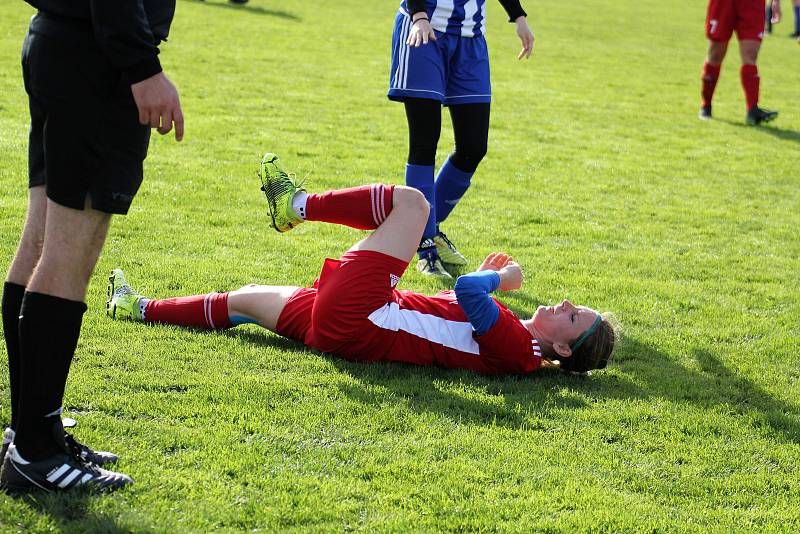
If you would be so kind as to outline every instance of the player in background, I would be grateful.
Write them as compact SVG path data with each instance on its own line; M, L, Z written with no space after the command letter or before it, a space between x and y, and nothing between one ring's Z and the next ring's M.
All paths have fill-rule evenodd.
M489 294L497 290L506 291L520 288L524 279L521 269L508 254L491 253L476 272L458 277L454 291L445 291L433 296L395 289L414 254L431 208L425 198L416 188L376 184L308 195L294 179L279 168L276 155L268 154L263 158L261 174L274 227L283 233L306 221L321 221L375 231L351 247L339 260L327 259L313 287L248 285L236 291L151 301L131 290L121 270L114 270L110 279L108 309L110 317L210 329L224 329L251 322L314 349L356 361L392 361L473 370L478 372L525 374L558 362L563 370L582 372L605 367L617 338L608 316L565 300L557 306L540 306L531 319L521 320Z
M774 7L772 2L769 2L767 12L767 31L772 34L772 23L777 24L781 18L780 2L776 2ZM800 39L800 0L793 0L794 25L794 29L790 36L790 37Z
M478 165L487 152L491 94L489 59L485 36L486 0L404 0L400 6L393 33L393 49L388 98L404 103L409 132L409 149L404 183L421 191L432 208L419 245L417 269L427 274L451 279L448 267L454 272L468 262L439 228L468 189ZM519 0L499 0L514 24L522 45L518 59L531 57L534 38ZM449 108L455 139L455 149L434 177L436 152L441 130L442 105Z
M709 41L708 55L703 67L702 78L702 101L699 118L707 120L712 118L712 98L720 75L721 65L725 57L730 39L734 30L737 34L741 59L740 78L745 95L746 107L746 124L755 125L774 120L779 112L763 109L758 106L759 99L760 79L756 63L764 31L765 13L762 0L709 0L706 23L706 35ZM773 0L773 22L778 22L780 13L780 0Z

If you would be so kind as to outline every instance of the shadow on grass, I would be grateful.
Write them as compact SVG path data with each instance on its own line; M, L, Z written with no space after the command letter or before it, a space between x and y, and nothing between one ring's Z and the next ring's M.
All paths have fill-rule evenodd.
M419 413L436 412L463 422L520 428L535 425L536 418L547 417L557 410L581 408L589 403L584 399L666 399L676 402L688 402L704 408L730 407L733 413L750 416L776 434L794 443L800 443L800 426L793 407L772 397L755 383L730 371L716 355L704 350L694 350L694 356L700 367L699 371L688 369L654 348L631 340L626 340L611 366L618 366L634 378L630 380L602 371L597 371L590 377L576 377L553 370L543 370L526 377L508 376L500 377L484 376L468 372L410 366L390 363L362 364L333 359L335 366L358 379L363 384L345 388L345 393L362 402L375 405L385 403L387 395L374 392L384 388ZM487 403L484 399L470 399L469 390L475 390L502 397L502 402ZM563 395L564 388L580 391L581 396Z
M45 493L41 492L14 496L10 497L26 505L32 510L40 514L48 516L53 519L57 531L69 532L128 533L133 531L140 532L155 532L152 529L138 525L122 524L117 517L106 515L91 509L90 504L97 499L102 499L103 495L93 494L86 490L74 490L66 494Z
M286 11L270 9L259 6L250 5L250 3L242 4L238 4L230 3L225 1L221 2L210 2L202 0L183 0L193 3L201 3L209 7L227 9L247 12L256 15L263 15L281 18L298 22L303 19L294 14Z
M779 139L793 142L800 143L800 132L788 129L784 129L770 125L766 125L755 127L747 125L742 122L737 122L725 119L714 119L722 123L739 128L743 128L770 135Z
M393 401L403 402L416 413L437 413L461 422L483 425L498 425L514 428L529 428L536 425L536 418L556 417L555 411L583 408L589 404L586 399L634 399L649 400L666 399L676 403L685 402L709 409L727 406L735 414L752 417L757 424L794 443L800 443L800 416L795 407L773 397L760 386L728 369L718 356L706 350L695 349L693 354L700 370L690 369L653 347L626 337L612 359L611 368L618 367L631 378L598 370L590 377L569 376L556 370L543 370L528 376L488 376L468 371L416 366L397 363L357 363L326 354L318 356L327 359L338 369L354 378L357 383L338 386L342 392L358 402L379 407ZM253 344L268 345L287 351L306 350L303 344L261 331L231 329L222 335L243 339ZM497 397L496 402L486 402L486 395ZM570 390L579 390L578 396L563 393ZM535 299L526 299L523 304L533 306Z

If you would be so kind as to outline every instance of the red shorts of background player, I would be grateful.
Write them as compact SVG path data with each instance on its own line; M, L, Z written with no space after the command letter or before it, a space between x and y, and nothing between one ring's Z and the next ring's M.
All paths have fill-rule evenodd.
M710 0L708 7L706 23L706 35L709 40L723 42L729 41L735 29L739 41L746 40L762 41L765 19L765 9L763 0Z
M301 288L289 299L278 321L277 330L281 335L302 341L308 346L323 352L332 353L351 360L381 360L392 347L387 337L394 333L378 327L369 320L369 315L394 300L394 289L409 263L379 252L363 250L345 253L339 260L326 259L320 276L312 288Z

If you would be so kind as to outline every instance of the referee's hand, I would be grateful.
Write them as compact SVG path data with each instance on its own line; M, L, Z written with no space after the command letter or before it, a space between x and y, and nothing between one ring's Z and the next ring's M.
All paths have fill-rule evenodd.
M133 96L138 109L140 124L149 126L156 129L163 136L172 130L174 122L176 141L182 141L184 132L184 119L177 90L170 80L162 72L140 82L131 85Z

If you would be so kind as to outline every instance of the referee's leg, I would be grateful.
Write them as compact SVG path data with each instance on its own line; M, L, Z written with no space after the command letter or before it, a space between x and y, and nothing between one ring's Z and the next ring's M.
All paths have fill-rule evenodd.
M48 198L45 219L43 244L40 258L27 285L19 322L22 384L25 390L21 395L15 442L20 454L28 460L38 460L58 452L58 446L53 437L53 428L60 420L60 413L67 376L79 335L83 315L86 309L84 301L88 283L103 246L112 215L91 209L88 196L84 210L63 207Z

